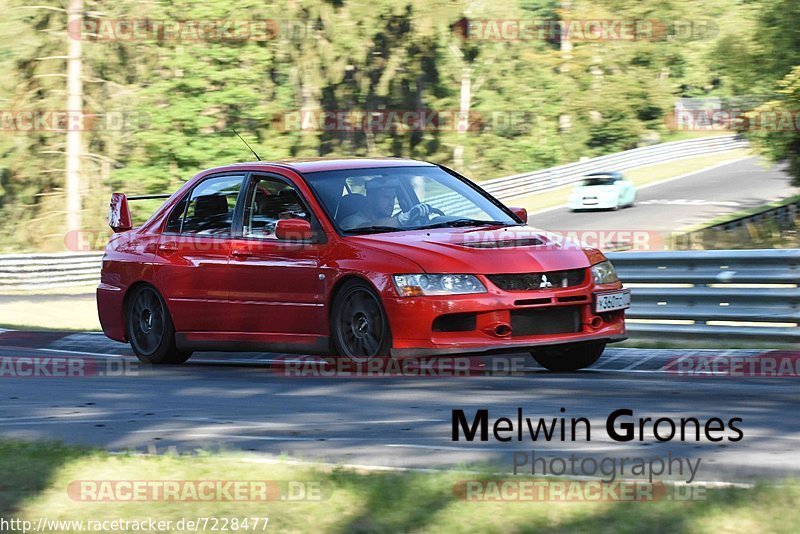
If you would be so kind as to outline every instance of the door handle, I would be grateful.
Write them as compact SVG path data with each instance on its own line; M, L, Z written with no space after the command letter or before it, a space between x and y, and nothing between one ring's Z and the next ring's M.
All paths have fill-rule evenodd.
M253 255L250 251L238 249L236 249L231 252L232 256L238 259L244 259L252 256Z
M159 244L158 249L163 252L167 252L168 253L177 251L178 249L177 243L172 241L168 241L170 242L161 243Z

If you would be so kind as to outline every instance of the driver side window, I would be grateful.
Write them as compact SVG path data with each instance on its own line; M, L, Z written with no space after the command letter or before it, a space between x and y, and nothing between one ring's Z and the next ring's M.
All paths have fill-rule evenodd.
M278 220L283 219L297 218L311 221L310 212L297 191L291 184L275 178L257 176L252 179L249 190L248 201L245 210L245 224L243 236L267 239L278 239L275 235L275 228Z

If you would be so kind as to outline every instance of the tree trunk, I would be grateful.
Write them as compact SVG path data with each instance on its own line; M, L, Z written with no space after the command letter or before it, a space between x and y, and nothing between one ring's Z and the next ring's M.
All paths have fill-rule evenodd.
M571 15L570 10L572 6L571 0L564 0L561 5L561 23L560 50L562 59L562 63L560 67L559 72L566 75L570 70L570 66L569 62L572 58L572 50L573 48L569 33L569 23ZM570 129L572 124L571 118L569 114L565 113L559 116L559 126L561 131L566 131Z
M453 159L455 168L460 171L464 169L464 147L465 137L469 129L469 117L471 105L472 85L472 68L468 66L462 67L459 114L456 125L458 141L454 149Z
M81 63L82 43L80 33L73 35L67 32L68 45L67 84L67 96L66 109L69 116L66 143L66 193L67 231L78 231L81 227L81 164L83 113L83 98L81 72ZM68 10L68 22L72 28L78 26L82 17L83 7L83 0L70 0Z

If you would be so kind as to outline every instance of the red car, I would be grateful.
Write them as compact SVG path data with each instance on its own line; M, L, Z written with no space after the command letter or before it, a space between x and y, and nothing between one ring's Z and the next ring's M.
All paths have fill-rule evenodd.
M337 354L361 363L378 356L412 357L530 351L541 365L552 370L575 370L595 363L608 343L625 339L624 310L631 300L603 253L528 227L525 209L508 208L462 176L440 165L410 160L348 159L307 161L242 163L203 171L174 193L141 227L132 228L127 198L118 192L112 196L110 223L115 232L106 248L97 299L101 324L107 337L130 344L140 360L151 363L183 363L195 351L274 351L311 354Z

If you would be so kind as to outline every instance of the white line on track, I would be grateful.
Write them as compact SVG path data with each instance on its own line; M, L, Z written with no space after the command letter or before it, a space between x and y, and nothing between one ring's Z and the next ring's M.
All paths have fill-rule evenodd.
M606 358L603 359L598 366L593 369L600 369L604 368L607 364L625 356L629 356L630 355L625 352L621 352L613 356Z
M383 446L394 448L406 448L430 450L444 450L464 452L502 452L529 451L531 447L520 449L515 449L499 447L479 447L471 448L466 446L462 447L443 445L430 445L412 444L390 443ZM559 452L557 453L568 452L586 452L610 450L618 450L617 446L598 446L594 447L560 447L556 450L542 449L542 451Z
M630 364L621 369L608 368L609 364L626 356L631 357L630 351L635 351L640 349L625 349L625 351L600 361L597 367L582 370L589 372L611 374L645 374L670 375L663 368L647 370L634 368L654 358L665 356L659 352L655 352ZM297 360L253 359L241 359L234 357L223 359L198 359L191 362L188 367L205 364L239 366L246 364L253 365L297 363L308 364L309 360ZM92 356L109 359L133 359L132 355L115 354L43 348L39 349L29 348L25 350ZM539 373L546 374L545 369L529 367L523 370L527 373ZM724 356L732 351L717 351L709 350L709 352L715 352L714 356ZM488 376L494 375L489 371Z
M643 364L659 355L660 354L650 354L652 355L646 357L642 359L637 360L628 366L620 370L623 371L628 371L633 369L633 368Z
M112 419L83 419L66 422L58 420L32 421L19 422L11 421L0 422L0 426L29 426L33 425L40 426L44 425L63 424L103 423L114 422L118 420Z
M286 437L264 436L236 435L225 435L226 439L250 440L265 441L302 441L315 442L322 441L326 442L337 441L366 441L370 438L333 437L327 437L323 438L317 437ZM200 433L189 432L183 436L189 438L219 438L220 434Z
M220 425L213 428L206 428L204 431L224 433L233 430L254 430L263 429L265 430L288 427L289 428L323 426L318 423L284 423L248 422L244 421L236 422L236 424L221 424L223 421L207 421L210 422L216 422ZM368 420L325 422L324 427L351 425L357 424L358 425L403 424L425 422L446 422L449 420L441 419L403 419L399 420L380 420L372 421ZM129 433L152 433L183 432L193 429L190 427L176 427L172 428L162 428L135 430Z
M43 348L37 349L28 349L31 350L36 350L50 352L69 354L75 354L96 356L105 357L125 358L128 357L132 358L133 356L117 354L102 353L79 351L72 350L54 349Z

